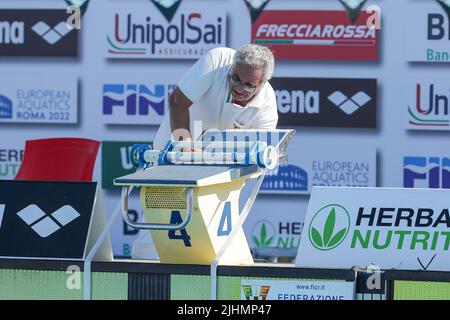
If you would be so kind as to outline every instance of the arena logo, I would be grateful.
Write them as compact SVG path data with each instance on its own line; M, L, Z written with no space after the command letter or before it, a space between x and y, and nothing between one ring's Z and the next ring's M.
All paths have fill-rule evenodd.
M105 116L122 115L122 118L115 119L111 118L109 123L121 123L121 121L127 121L132 118L141 117L145 118L146 123L152 123L152 121L156 123L160 122L166 111L168 98L175 89L177 85L155 84L153 88L143 84L105 84L103 87L103 113Z
M450 130L450 89L446 84L438 85L434 83L416 83L415 88L415 104L408 104L408 110L409 128L415 129ZM412 90L408 91L410 95Z
M350 98L344 94L340 91L336 91L328 97L329 100L337 106L337 107L348 115L350 115L366 105L372 98L364 92L360 91L350 97Z
M115 13L114 18L114 35L109 34L107 38L109 57L160 58L198 58L214 47L222 46L226 46L226 15L222 12L207 11L199 11L182 13L175 19L173 23L169 23L159 17L144 15L144 11L137 13Z
M0 21L0 44L13 44L15 45L20 44L24 44L25 38L25 25L23 21L15 21L11 22L5 21Z
M279 117L279 125L286 126L309 126L332 127L348 127L375 128L377 120L377 81L374 79L338 79L316 78L274 78L270 81L274 89L277 98Z
M262 191L282 191L287 192L291 191L293 192L304 191L308 191L308 175L306 171L300 167L293 165L281 165L276 169L268 173L264 179L261 188Z
M48 43L52 45L56 44L58 42L73 30L66 22L67 21L62 21L53 27L50 27L47 23L43 21L39 21L39 22L35 24L31 29Z
M43 56L50 57L60 56L65 57L76 57L78 54L78 30L75 30L67 24L68 16L66 10L43 10L39 9L21 10L6 10L0 10L0 56L22 56L39 57Z
M378 29L367 26L367 21L370 17L369 13L363 11L353 25L345 11L296 11L278 10L276 11L264 11L252 27L252 42L271 47L276 53L277 59L283 59L330 60L355 60L376 61L378 57Z
M450 158L444 157L437 157L405 156L403 163L403 186L407 188L415 188L419 187L426 188L439 188L450 189Z
M49 236L68 224L80 216L80 215L71 205L66 205L60 208L54 212L48 215L36 205L32 204L23 209L16 214L40 236L40 237L45 238Z

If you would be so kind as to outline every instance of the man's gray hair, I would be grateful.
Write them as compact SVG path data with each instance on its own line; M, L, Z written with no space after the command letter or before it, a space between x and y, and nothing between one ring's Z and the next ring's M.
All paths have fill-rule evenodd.
M237 64L248 66L254 69L263 70L264 74L263 81L270 80L272 77L274 70L274 56L270 49L264 46L252 44L248 44L241 47L236 51L233 62L233 69Z

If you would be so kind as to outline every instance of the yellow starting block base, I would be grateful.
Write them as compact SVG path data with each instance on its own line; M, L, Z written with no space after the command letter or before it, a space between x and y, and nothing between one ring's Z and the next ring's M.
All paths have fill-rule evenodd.
M161 262L168 263L203 264L211 264L230 233L233 225L239 217L239 194L246 180L240 179L232 182L194 188L194 198L192 218L185 228L178 230L150 230L152 237ZM186 219L187 209L187 187L148 186L141 188L141 205L142 206L146 223L159 223L172 224L179 223ZM224 264L235 264L240 265L253 263L252 256L242 228L220 261Z

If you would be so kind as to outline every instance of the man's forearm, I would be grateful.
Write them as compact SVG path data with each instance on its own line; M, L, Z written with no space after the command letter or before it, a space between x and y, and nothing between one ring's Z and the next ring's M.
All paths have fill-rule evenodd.
M172 107L170 114L170 121L171 125L172 133L174 140L181 141L191 140L190 127L190 120L189 109L177 108L175 113Z

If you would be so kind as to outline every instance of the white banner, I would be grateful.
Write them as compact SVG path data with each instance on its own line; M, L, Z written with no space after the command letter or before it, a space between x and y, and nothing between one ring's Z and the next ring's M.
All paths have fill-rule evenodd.
M108 26L106 48L107 58L138 59L158 58L169 59L197 59L213 48L227 45L227 39L226 12L214 6L207 7L203 5L189 8L183 5L179 7L170 24L166 19L150 2L143 2L131 5L118 6L107 16Z
M318 281L286 280L263 280L241 279L241 300L354 300L354 282Z
M407 20L402 24L406 38L405 54L408 61L417 62L450 62L450 30L449 17L437 1L409 1L407 5L408 7L405 12Z
M449 190L378 188L343 188L315 187L310 198L304 229L296 259L296 265L300 267L329 268L339 268L348 269L356 266L363 267L374 265L382 269L450 271L450 233Z
M63 75L50 74L34 75L25 74L23 75L10 75L0 78L0 122L23 123L63 123L72 124L78 122L77 81L74 77L67 78Z
M363 145L357 145L346 146L342 144L332 146L327 144L312 144L300 142L295 144L295 151L292 147L288 147L289 164L281 166L274 171L269 173L266 177L261 188L261 193L305 194L310 194L313 186L340 186L363 187L371 187L376 186L376 149ZM353 151L358 149L358 153Z
M405 108L407 111L407 128L414 130L450 130L450 84L448 80L441 77L433 77L431 81L423 79L407 82L405 93L407 104Z

